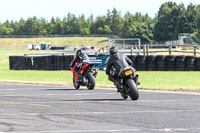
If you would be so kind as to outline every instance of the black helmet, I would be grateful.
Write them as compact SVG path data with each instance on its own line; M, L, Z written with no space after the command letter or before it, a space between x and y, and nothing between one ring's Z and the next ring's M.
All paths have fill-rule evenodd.
M76 56L80 55L82 51L81 49L80 49L76 51Z
M118 52L118 49L114 47L111 47L109 51L110 55L114 55L113 54Z

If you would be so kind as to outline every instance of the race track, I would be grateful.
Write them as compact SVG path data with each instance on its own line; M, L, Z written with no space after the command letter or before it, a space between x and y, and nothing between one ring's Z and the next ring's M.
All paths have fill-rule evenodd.
M23 132L36 133L100 133L108 132L135 133L157 133L170 132L174 133L178 132L185 133L200 133L200 95L196 94L171 93L163 92L140 91L140 98L138 101L122 100L121 96L113 89L106 89L96 88L90 91L84 88L76 90L71 87L46 86L0 83L0 132L12 132L19 133Z

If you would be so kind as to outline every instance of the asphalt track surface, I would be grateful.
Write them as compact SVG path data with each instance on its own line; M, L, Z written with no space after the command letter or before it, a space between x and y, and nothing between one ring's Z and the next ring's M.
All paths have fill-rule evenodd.
M0 132L13 132L20 133L24 132L37 133L105 133L109 132L132 133L161 133L165 132L180 133L200 133L200 95L196 94L173 93L145 91L140 91L140 98L138 101L122 100L121 96L113 89L105 89L97 88L93 90L88 90L84 88L76 90L71 87L46 86L0 83Z

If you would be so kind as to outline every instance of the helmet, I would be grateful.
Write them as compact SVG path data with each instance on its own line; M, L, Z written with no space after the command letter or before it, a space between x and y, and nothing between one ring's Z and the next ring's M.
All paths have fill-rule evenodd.
M81 49L80 49L76 51L76 56L80 55L82 51Z
M118 52L118 49L114 47L111 47L109 51L110 55L114 55L113 54Z

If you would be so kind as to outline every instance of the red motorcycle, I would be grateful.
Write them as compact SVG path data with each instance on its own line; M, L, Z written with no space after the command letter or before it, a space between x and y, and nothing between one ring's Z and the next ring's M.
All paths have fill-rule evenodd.
M80 85L85 86L89 89L87 90L93 90L95 86L95 79L97 75L98 71L98 70L97 68L94 72L93 68L94 70L94 64L93 64L89 62L85 62L81 63L78 63L74 64L77 66L75 67L71 67L71 69L73 73L73 84L75 88L75 89L79 89L80 87ZM79 71L80 74L79 77L75 70L76 67L78 67L80 68Z

